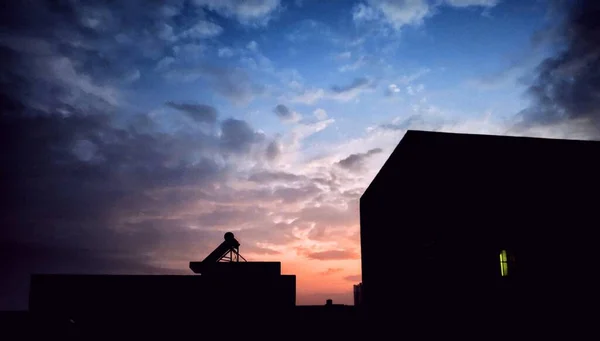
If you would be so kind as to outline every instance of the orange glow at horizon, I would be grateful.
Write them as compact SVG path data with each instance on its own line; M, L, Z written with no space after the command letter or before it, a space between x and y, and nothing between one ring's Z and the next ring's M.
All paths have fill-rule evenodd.
M304 238L290 245L281 246L258 244L280 252L279 254L261 254L249 253L245 256L248 261L277 261L282 263L282 274L296 275L297 299L297 305L318 305L325 304L325 298L332 298L336 304L353 304L353 286L361 282L361 272L360 249L356 243L348 240L344 242L316 242ZM330 250L331 249L350 250L351 258L347 259L310 259L306 253Z

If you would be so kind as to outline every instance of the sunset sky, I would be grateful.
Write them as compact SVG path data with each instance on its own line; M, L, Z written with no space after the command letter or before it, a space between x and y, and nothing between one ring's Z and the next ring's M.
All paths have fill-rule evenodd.
M575 92L541 89L539 84L567 76L573 89L587 65L598 65L599 52L574 60L560 50L572 43L557 23L565 16L559 1L491 0L357 0L350 1L210 0L44 1L11 1L0 15L1 113L2 215L0 219L0 309L26 309L28 276L33 272L190 274L188 261L201 260L221 242L225 231L233 231L241 244L241 254L249 260L281 260L284 273L297 275L297 304L352 303L352 285L361 282L358 198L408 129L575 138L596 138L597 108L563 104L582 94L598 102L598 78L592 88L581 87ZM545 72L556 65L547 60L569 61L561 66L562 74ZM541 94L561 94L558 105ZM550 115L547 108L562 108L561 115Z

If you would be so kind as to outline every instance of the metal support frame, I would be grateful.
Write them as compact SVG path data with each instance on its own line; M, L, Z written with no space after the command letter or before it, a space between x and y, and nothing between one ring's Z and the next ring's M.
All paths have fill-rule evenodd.
M241 258L244 262L246 262L246 259L242 256L240 255L239 251L239 247L231 247L228 251L219 258L218 262L239 262Z

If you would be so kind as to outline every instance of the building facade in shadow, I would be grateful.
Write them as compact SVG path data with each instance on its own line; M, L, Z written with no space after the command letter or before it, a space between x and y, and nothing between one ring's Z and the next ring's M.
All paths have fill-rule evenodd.
M359 318L353 306L335 304L329 299L325 305L311 306L296 306L296 275L281 275L281 262L247 262L239 252L240 244L231 233L227 233L223 242L201 262L190 262L190 268L195 275L94 275L38 274L31 277L29 311L26 319L21 319L26 328L12 326L14 330L26 339L53 338L72 339L143 338L187 339L191 336L208 337L219 335L259 336L264 339L295 336L298 340L317 336L324 339L356 335L357 329L347 329L347 322ZM18 316L13 314L9 317L15 320Z
M596 234L597 216L597 196L600 191L600 142L415 131L408 131L360 199L363 294L362 304L368 319L393 318L405 322L470 323L489 323L490 330L539 321L584 321L594 309L599 281L596 272L599 260Z
M73 321L78 324L93 323L125 324L131 326L137 323L147 324L157 320L160 324L173 323L180 325L187 321L212 323L233 316L247 320L256 315L266 319L280 317L292 313L296 303L296 275L281 275L281 262L246 262L239 253L239 244L232 233L227 233L223 242L201 262L190 262L190 268L196 274L186 275L70 275L38 274L31 277L29 308L30 313L50 321Z

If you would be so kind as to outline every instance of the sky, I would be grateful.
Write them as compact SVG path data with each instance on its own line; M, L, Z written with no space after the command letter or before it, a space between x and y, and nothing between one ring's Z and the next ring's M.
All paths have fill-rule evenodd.
M284 274L297 274L297 304L324 304L329 297L336 303L352 304L352 286L361 281L358 199L408 129L579 139L599 139L600 35L595 19L600 7L596 1L488 0L355 0L351 1L209 0L133 0L125 1L41 0L8 2L0 16L0 128L2 208L0 218L0 309L26 309L30 273L190 274L188 261L201 260L222 241L224 232L233 231L241 244L240 253L248 260L281 261Z

